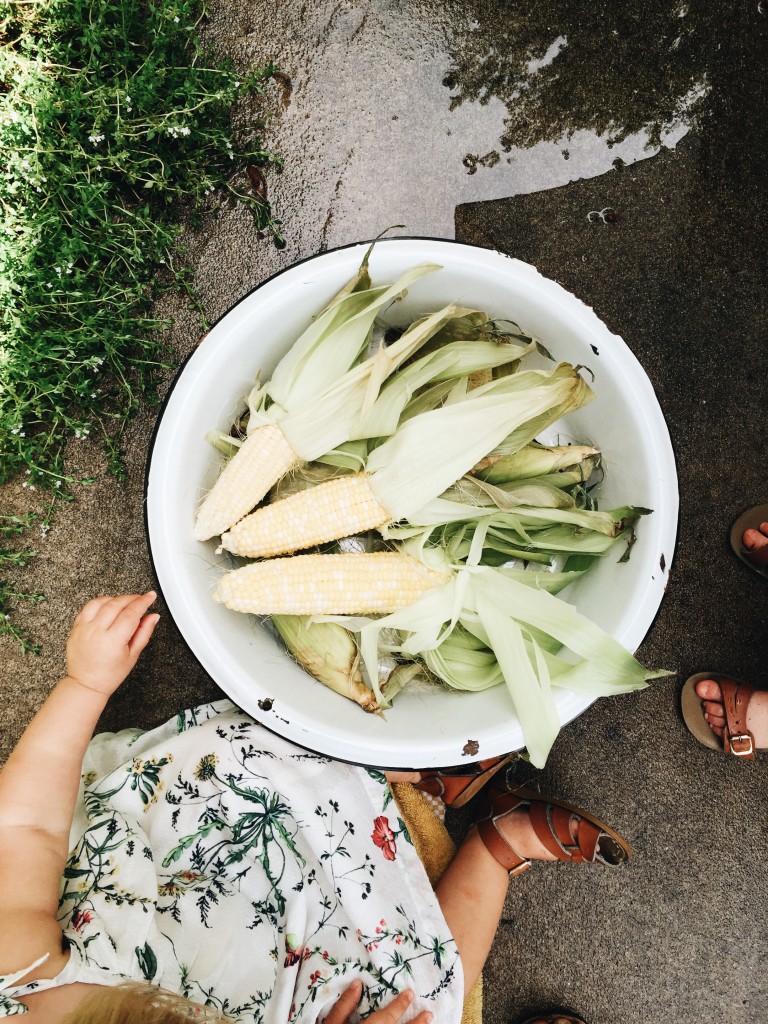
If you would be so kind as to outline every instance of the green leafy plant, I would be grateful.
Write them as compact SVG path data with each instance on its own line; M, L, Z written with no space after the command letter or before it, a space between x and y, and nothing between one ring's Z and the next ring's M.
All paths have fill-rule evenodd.
M66 443L98 432L106 444L111 472L123 474L120 441L126 423L144 401L155 401L159 374L172 360L164 335L171 323L155 316L152 305L163 289L182 288L202 314L191 285L191 272L175 244L184 217L194 219L221 194L232 196L252 209L257 227L283 243L268 201L262 169L279 161L265 150L258 136L261 124L234 134L230 112L239 98L259 93L275 69L271 65L241 76L229 62L217 58L199 39L204 10L191 0L0 0L0 311L0 484L22 473L25 487L66 495L76 481L64 465ZM25 644L9 616L9 605L26 596L0 581L0 630ZM29 518L4 516L0 528L2 541L31 524ZM2 550L0 566L23 564L33 552Z

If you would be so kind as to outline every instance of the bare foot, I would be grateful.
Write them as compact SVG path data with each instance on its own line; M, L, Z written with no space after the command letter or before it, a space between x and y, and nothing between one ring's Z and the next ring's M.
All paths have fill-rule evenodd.
M722 740L726 724L725 713L719 684L715 680L701 680L695 687L697 695L701 698L705 716L714 734ZM768 748L768 691L757 691L752 694L747 710L747 729L752 733L756 748ZM768 536L764 540L768 544Z
M768 544L768 522L762 522L758 529L748 529L744 532L742 540L743 546L749 551L756 551Z

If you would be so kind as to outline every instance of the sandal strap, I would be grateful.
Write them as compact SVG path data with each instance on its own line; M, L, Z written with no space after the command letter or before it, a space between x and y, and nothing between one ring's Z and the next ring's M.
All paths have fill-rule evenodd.
M603 832L593 823L567 809L543 802L532 802L529 811L532 825L539 840L548 851L559 860L577 863L593 862L597 859L598 845ZM571 825L576 820L576 840L571 837Z
M421 780L414 784L415 788L431 796L442 799L448 806L461 807L466 803L502 768L512 760L512 755L508 754L480 761L467 770L462 768L431 772L423 772Z
M747 727L747 712L750 700L755 690L753 686L720 677L716 679L720 688L726 719L726 726L724 734L724 751L743 759L755 759L754 737Z
M485 818L477 823L478 834L487 849L500 865L506 869L512 877L521 873L531 867L531 861L519 855L499 831L496 822L498 816Z

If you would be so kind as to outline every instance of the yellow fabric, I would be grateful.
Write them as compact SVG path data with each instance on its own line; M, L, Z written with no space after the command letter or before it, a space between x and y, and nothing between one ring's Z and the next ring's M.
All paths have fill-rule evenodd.
M432 885L436 885L455 853L455 846L443 823L437 817L422 793L410 783L394 783L391 788L401 816L406 826ZM482 977L480 976L465 1000L461 1024L482 1024Z

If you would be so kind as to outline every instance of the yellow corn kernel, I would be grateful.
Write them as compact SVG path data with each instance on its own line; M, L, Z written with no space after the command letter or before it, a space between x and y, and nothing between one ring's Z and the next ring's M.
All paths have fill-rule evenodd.
M261 501L268 490L299 460L277 424L264 424L255 429L227 464L197 513L194 535L197 540L203 541L222 533L238 522Z
M286 498L265 506L248 515L222 536L221 547L237 555L264 558L306 549L327 541L349 536L378 527L389 521L390 516L374 497L365 474L354 474L337 478L293 494Z
M432 589L448 582L449 576L431 569L410 556L396 552L325 554L310 554L267 560L246 565L221 577L213 596L214 600L235 611L264 615L363 614L386 614L408 606Z

